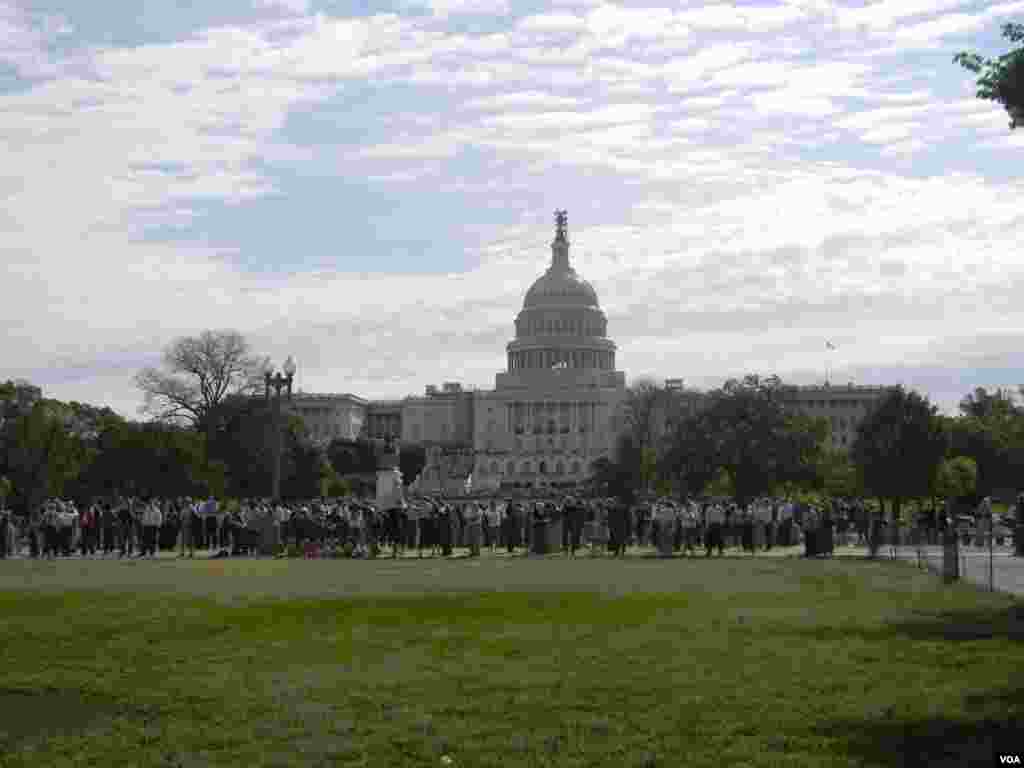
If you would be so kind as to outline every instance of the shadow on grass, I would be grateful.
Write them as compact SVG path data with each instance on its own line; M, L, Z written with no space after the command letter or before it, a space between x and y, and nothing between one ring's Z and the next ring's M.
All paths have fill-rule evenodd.
M83 694L77 691L57 690L31 690L7 688L0 688L0 755L29 743L38 743L57 736L66 736L85 731L99 721L119 713L122 707L110 700Z
M815 729L822 735L838 740L848 754L863 764L891 767L920 766L955 768L998 765L997 754L1024 752L1024 718L1022 714L1024 687L1015 687L964 697L964 710L973 713L961 719L941 715L919 718L900 718L890 709L882 708L863 719L843 719L828 721Z

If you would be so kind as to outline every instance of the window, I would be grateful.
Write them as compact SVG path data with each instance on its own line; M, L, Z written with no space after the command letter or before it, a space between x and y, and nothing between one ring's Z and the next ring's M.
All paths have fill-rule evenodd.
M530 474L532 471L532 464L528 461L523 463L522 468L522 474Z
M492 461L490 467L491 474L497 475L499 472L499 465L497 461Z
M572 463L572 472L577 475L580 471L580 464L577 460Z
M511 476L515 474L515 466L512 461L508 461L506 465L506 474Z
M546 474L546 472L547 466L545 461L541 461L538 466L538 470L540 474Z
M556 463L555 472L556 475L564 475L564 464L560 461Z

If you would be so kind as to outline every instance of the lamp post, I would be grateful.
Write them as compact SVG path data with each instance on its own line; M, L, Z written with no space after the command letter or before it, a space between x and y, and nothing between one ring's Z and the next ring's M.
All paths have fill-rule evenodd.
M273 420L274 424L273 451L272 497L274 502L280 501L280 477L281 471L282 433L280 419L282 390L285 390L287 399L291 401L292 393L292 386L296 365L293 359L290 355L283 364L284 376L279 373L272 373L271 369L264 371L265 393L265 400L269 401L272 387L274 391L273 406Z

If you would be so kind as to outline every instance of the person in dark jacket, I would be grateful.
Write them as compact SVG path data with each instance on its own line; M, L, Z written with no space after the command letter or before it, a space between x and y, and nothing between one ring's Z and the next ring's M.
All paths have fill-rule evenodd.
M132 513L131 505L130 501L123 501L119 506L117 512L117 517L121 544L120 557L131 556L133 553L133 546L135 529L135 519Z
M565 517L568 531L569 554L574 557L580 545L581 538L586 516L586 509L578 499L574 498L569 498Z
M502 538L509 554L513 553L516 545L518 518L519 513L517 504L508 504L501 522Z
M613 556L624 556L630 527L630 509L628 500L620 498L615 501L610 509L609 522L610 534Z
M441 550L441 555L448 558L452 553L452 512L447 504L441 504L438 511L437 521L438 527L438 543Z
M752 517L748 513L744 515L741 524L741 538L743 550L754 554L754 525Z

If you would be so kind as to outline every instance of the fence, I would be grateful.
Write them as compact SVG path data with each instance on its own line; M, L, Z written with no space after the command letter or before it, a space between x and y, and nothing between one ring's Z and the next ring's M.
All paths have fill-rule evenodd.
M994 536L987 530L960 532L952 546L943 546L942 534L932 529L910 526L886 526L879 555L912 562L922 568L945 577L964 579L992 591L1024 594L1024 558L1014 556L1013 538ZM951 558L955 559L955 563L947 562Z

